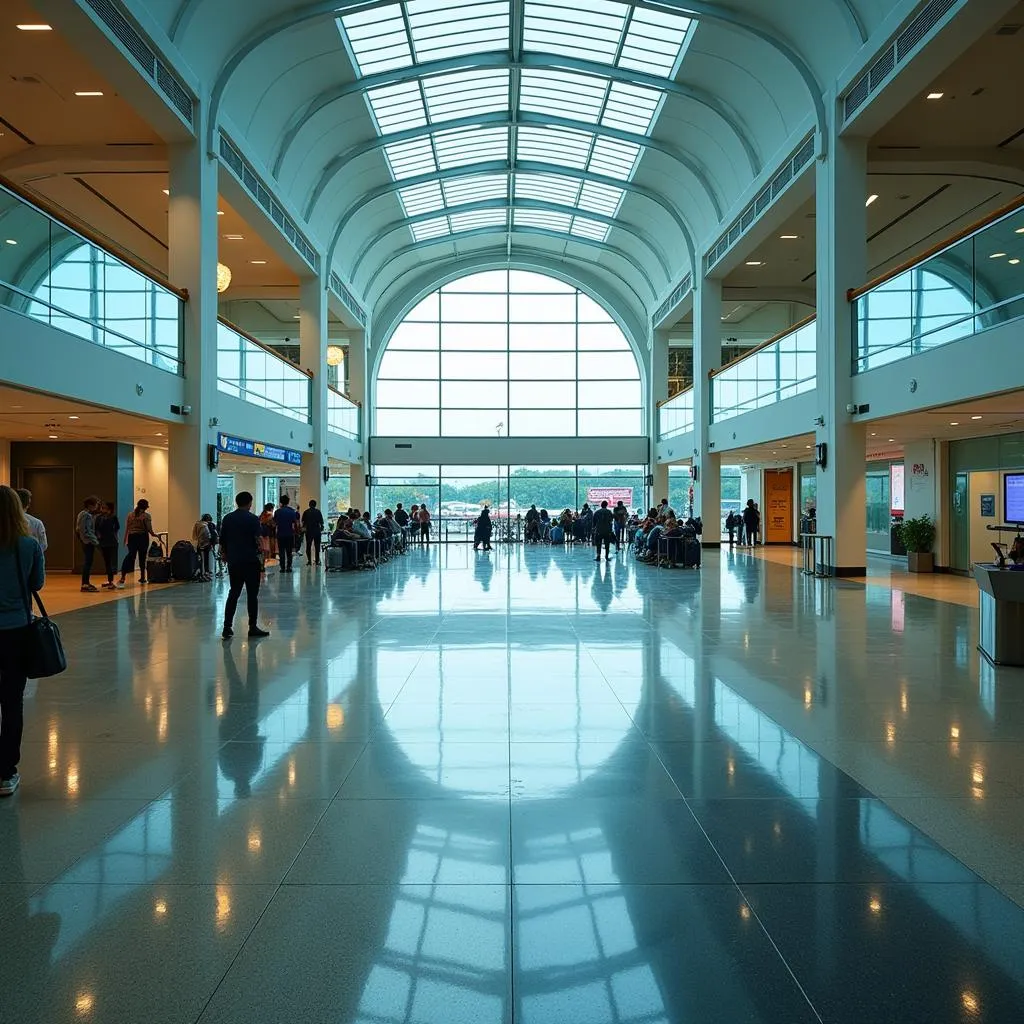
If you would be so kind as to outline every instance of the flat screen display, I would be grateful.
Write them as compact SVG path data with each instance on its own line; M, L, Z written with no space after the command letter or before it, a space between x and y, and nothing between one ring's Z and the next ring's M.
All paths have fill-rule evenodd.
M1004 498L1005 520L1009 523L1024 523L1024 473L1007 473L1004 477Z

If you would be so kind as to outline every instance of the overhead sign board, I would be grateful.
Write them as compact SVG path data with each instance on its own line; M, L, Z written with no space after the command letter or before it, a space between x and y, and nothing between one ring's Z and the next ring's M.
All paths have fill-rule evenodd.
M607 500L610 506L614 506L620 499L627 508L631 508L633 503L633 494L634 488L630 486L592 486L587 488L587 501L591 506L600 505L601 501Z
M218 433L218 449L227 454L258 458L273 462L296 466L301 466L302 456L301 452L269 444L265 442L240 438L225 434Z

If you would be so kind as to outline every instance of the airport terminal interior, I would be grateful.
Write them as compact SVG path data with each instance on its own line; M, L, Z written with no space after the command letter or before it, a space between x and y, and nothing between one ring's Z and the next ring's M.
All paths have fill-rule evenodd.
M67 670L27 681L17 772L0 778L0 1024L1013 1024L1024 1019L1024 167L1024 1L963 0L4 0L0 15L0 476L46 527L44 605L63 636ZM289 566L287 513L260 530L259 636L246 629L245 601L225 633L225 602L240 565L215 542L204 568L190 544L221 524L245 492L256 514L317 503ZM148 502L152 549L126 562L128 516ZM107 504L102 552L83 542L79 514L92 496ZM15 731L21 676L0 672L4 748ZM624 509L603 552L602 503ZM0 628L4 659L23 633Z

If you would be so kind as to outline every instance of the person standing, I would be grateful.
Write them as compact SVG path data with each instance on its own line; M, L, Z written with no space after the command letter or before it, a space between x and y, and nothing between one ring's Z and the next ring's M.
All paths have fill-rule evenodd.
M279 572L284 573L291 572L295 545L296 532L300 519L298 512L290 506L290 496L286 493L280 496L280 504L273 516L277 536L279 559Z
M730 510L727 515L725 522L725 528L728 533L729 543L731 549L734 545L735 526L736 527L734 512Z
M127 550L126 556L122 563L120 579L117 584L117 589L124 589L127 574L133 570L137 558L140 570L140 584L147 583L147 560L150 537L159 539L153 528L148 499L143 498L138 501L133 511L128 515L125 526L125 535L124 540Z
M84 500L82 509L77 516L75 527L77 537L81 546L83 555L81 582L81 592L97 593L98 588L91 584L90 577L95 553L99 543L95 528L95 514L100 500L94 496L89 496Z
M489 508L484 506L476 522L474 534L474 540L473 547L477 551L482 543L485 551L492 550L490 541L492 532L492 525Z
M306 510L302 514L302 526L305 536L305 543L307 566L320 565L321 546L324 527L324 516L317 506L316 500L311 499ZM312 557L315 550L315 563Z
M98 545L103 558L108 581L101 585L106 589L116 589L114 581L114 575L118 565L118 544L121 526L116 513L116 508L112 502L103 502L102 511L95 517L95 530L98 540Z
M30 533L39 543L41 551L45 554L48 544L45 526L41 520L29 513L32 499L32 494L28 489L20 488L16 492L21 502Z
M410 509L410 516L409 531L411 540L415 542L419 535L419 505L413 504Z
M192 534L192 543L196 550L200 560L200 581L207 582L212 581L211 564L211 555L214 544L214 536L216 531L211 514L206 513L194 524Z
M425 504L421 504L418 514L420 526L420 533L423 543L430 544L430 538L431 516Z
M615 523L613 513L608 507L608 500L603 500L599 509L594 512L592 523L593 539L596 550L595 561L600 561L602 546L604 547L606 560L610 560L610 546L614 538Z
M45 581L43 554L38 542L30 534L21 499L13 489L0 485L0 797L12 796L20 784L18 769L23 731L23 700L27 677L23 666L27 623L32 611L26 605L31 593L41 590Z
M225 608L225 615L222 638L229 641L234 635L233 625L238 601L243 587L246 591L249 626L248 634L252 639L269 636L269 632L258 626L258 594L262 570L262 537L259 518L252 513L253 495L248 492L240 492L236 497L236 509L224 517L221 527L220 540L222 558L227 562L230 586Z
M613 511L616 549L621 550L623 538L626 531L629 513L621 498L617 503Z
M758 513L753 499L748 499L742 514L743 526L747 545L752 547L756 542L756 536L758 528Z

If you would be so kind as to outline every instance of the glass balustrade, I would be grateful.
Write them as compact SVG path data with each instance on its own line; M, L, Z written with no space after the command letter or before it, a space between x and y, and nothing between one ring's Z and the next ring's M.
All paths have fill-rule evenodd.
M358 440L359 436L359 407L340 392L329 386L328 391L328 430Z
M812 320L798 325L788 333L721 369L712 379L712 421L716 422L776 403L814 389L816 385L816 322Z
M659 439L667 439L692 430L694 425L693 388L690 386L659 406Z
M0 306L88 341L174 373L182 373L181 348L182 298L175 292L95 244L13 192L0 186Z
M221 392L304 423L310 422L310 377L292 363L239 332L222 320L218 323L217 340L217 362L218 388Z
M1024 210L1019 209L1002 216L974 232L853 297L856 337L855 372L861 372L945 345L1024 315Z

